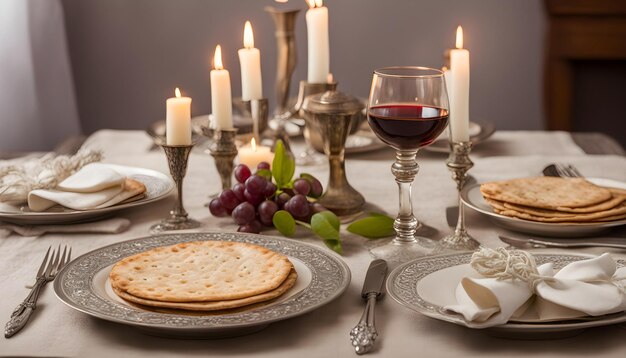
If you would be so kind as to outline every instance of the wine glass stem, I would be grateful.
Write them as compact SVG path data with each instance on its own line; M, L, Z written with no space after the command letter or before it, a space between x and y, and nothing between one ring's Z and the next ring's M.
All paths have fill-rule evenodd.
M419 169L416 159L417 150L400 150L396 152L396 160L392 166L392 171L399 188L399 212L397 217L394 222L394 228L396 232L396 238L394 239L397 243L406 242L416 242L415 233L418 226L418 222L413 213L411 189L412 183Z

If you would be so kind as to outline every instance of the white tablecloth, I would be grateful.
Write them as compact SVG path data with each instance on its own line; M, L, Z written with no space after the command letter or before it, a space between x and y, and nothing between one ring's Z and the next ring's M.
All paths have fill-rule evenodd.
M42 293L39 306L27 327L11 339L0 338L0 356L145 357L199 356L314 357L353 357L354 353L348 339L348 332L359 320L363 308L360 292L366 269L371 259L366 248L368 241L343 232L345 260L352 270L352 281L346 293L335 301L309 314L273 324L259 333L231 339L191 341L160 338L145 335L129 327L95 319L66 307L57 300L49 284ZM591 329L576 337L558 340L528 342L494 338L482 332L427 318L404 308L386 297L377 307L377 325L380 336L372 356L391 357L532 356L560 356L585 355L625 357L626 350L624 325ZM470 172L479 180L538 175L546 163L557 161L570 163L578 167L583 174L626 181L626 158L614 156L586 156L565 132L508 132L502 131L475 149L472 156L476 166ZM28 293L24 286L33 282L33 277L48 245L71 244L76 256L105 245L148 235L148 228L167 213L175 201L172 197L150 207L131 210L120 214L133 222L130 231L116 235L46 235L39 238L11 237L0 239L0 286L2 290L0 320L3 324L13 309ZM451 231L446 223L445 208L456 204L455 186L444 163L446 155L424 152L418 154L420 171L414 185L414 206L417 218L438 231L436 239ZM390 170L394 153L386 149L377 152L349 156L346 164L348 177L352 185L364 195L368 202L390 213L397 211L397 188ZM218 191L220 184L211 157L196 149L190 159L189 170L185 183L185 205L191 216L202 222L202 231L237 229L230 219L215 219L204 206L208 195ZM151 168L167 173L165 157L161 150L150 149L152 142L141 132L100 131L88 139L86 146L104 149L107 162ZM503 245L496 236L501 231L478 213L468 212L467 219L470 233L484 244L494 247ZM327 165L314 168L296 168L312 173L325 182L328 174ZM583 252L599 254L606 250L590 249ZM319 240L312 238L303 240L324 246Z

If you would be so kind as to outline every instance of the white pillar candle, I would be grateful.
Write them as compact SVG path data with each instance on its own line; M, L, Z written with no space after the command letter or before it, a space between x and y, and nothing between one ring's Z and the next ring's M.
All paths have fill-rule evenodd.
M191 112L190 108L192 99L189 97L182 97L179 88L175 88L175 93L176 97L166 99L166 141L167 145L191 145Z
M323 6L323 0L306 0L310 8L306 14L307 31L308 41L308 75L307 79L309 83L326 83L328 74L330 70L329 65L329 42L328 19L328 8Z
M255 139L252 138L250 145L244 146L238 149L239 160L240 164L244 164L253 170L256 168L259 163L264 162L271 164L274 157L274 153L272 153L270 147L260 145L256 145Z
M257 100L263 98L262 89L262 81L261 72L260 53L259 49L254 48L254 39L251 25L249 21L246 21L244 28L244 39L243 37L244 48L238 50L241 70L242 96L242 101Z
M216 121L216 129L233 129L232 118L232 98L230 77L228 71L224 69L222 62L221 50L221 46L217 44L214 57L214 69L210 73L211 91L212 109L212 113Z
M456 36L456 49L450 50L450 82L452 86L448 90L450 101L450 121L452 140L455 142L465 142L469 141L469 98L470 64L470 56L469 51L463 48L463 34L461 26L458 26Z

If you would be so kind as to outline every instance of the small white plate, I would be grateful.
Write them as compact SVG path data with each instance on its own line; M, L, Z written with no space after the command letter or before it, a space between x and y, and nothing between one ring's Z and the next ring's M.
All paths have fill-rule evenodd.
M456 304L455 291L462 277L476 275L469 265L473 253L458 253L454 254L422 258L411 261L396 268L389 275L386 286L389 296L402 305L421 314L440 320L453 323L471 328L477 328L472 322L466 321L462 315L444 309L446 305ZM575 334L584 329L592 327L608 325L626 322L626 312L596 317L585 317L580 319L554 322L539 322L531 316L520 318L525 322L510 322L502 325L484 329L491 334L509 338L528 339L545 339L561 337ZM554 263L557 270L570 263L589 258L589 255L582 255L570 254L565 255L553 254L535 254L534 256L538 264L549 262ZM617 260L618 267L626 266L626 261Z
M146 187L145 197L135 201L120 204L105 208L80 211L56 206L44 212L33 212L29 211L28 206L16 207L5 205L0 206L0 221L8 222L23 225L68 224L80 222L92 221L112 214L117 211L149 204L164 198L174 189L174 183L168 176L155 170L133 167L111 164L105 164L109 167L117 171L123 175L134 179L143 183Z
M480 191L480 184L465 186L461 192L461 199L466 206L487 216L497 225L510 230L531 234L553 237L581 237L588 236L599 233L613 227L626 224L626 219L607 222L585 223L549 223L539 222L510 217L503 215L494 212L492 207L485 201ZM585 178L596 185L626 189L626 183L614 180L601 178Z

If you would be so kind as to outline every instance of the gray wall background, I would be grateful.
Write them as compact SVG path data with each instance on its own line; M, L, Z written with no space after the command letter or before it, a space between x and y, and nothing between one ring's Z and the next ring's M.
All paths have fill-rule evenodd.
M164 118L166 100L177 86L193 98L192 111L194 115L210 113L209 74L213 52L217 43L222 44L225 67L230 70L234 97L240 95L240 76L237 49L242 47L243 23L249 19L254 27L255 45L261 50L264 92L272 104L275 69L275 44L272 19L263 10L266 5L303 9L297 20L298 66L293 78L292 91L299 80L306 78L306 29L304 16L305 0L290 0L286 5L263 0L63 0L68 40L80 117L84 132L89 133L100 128L144 128L152 122ZM395 65L420 65L441 68L445 49L453 47L456 25L462 24L465 34L465 47L471 51L471 114L473 118L492 121L501 129L543 129L542 84L543 46L546 23L542 0L324 0L330 11L331 70L343 91L362 97L367 97L373 68Z

